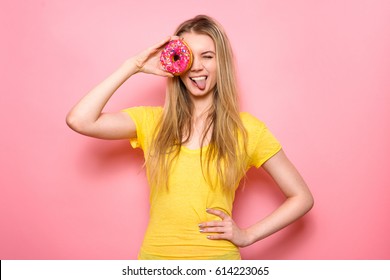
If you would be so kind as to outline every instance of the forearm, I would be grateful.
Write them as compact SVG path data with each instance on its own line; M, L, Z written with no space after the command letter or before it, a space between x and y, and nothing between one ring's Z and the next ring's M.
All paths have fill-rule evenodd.
M308 212L312 208L313 204L313 200L312 195L308 194L304 196L300 196L290 197L285 200L285 202L269 215L260 221L245 230L247 234L249 245L254 243L265 238L282 229L298 219Z
M101 114L103 109L116 90L128 79L137 72L137 66L133 59L129 59L124 63L114 72L89 92L72 108L67 117L67 122L71 127L76 126L87 125L95 122Z

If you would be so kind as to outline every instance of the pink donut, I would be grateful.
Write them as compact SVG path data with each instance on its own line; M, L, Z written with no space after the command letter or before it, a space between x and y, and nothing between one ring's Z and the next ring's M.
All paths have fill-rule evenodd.
M191 50L187 44L182 40L171 40L164 48L162 52L160 57L160 61L164 70L171 73L176 76L180 75L185 72L191 67L192 61L192 54Z

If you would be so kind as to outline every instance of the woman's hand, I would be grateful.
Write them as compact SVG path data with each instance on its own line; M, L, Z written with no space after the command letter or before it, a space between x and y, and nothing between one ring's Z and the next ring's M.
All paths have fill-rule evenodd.
M179 36L169 36L157 44L147 49L139 54L133 58L135 64L137 68L137 72L141 72L145 73L158 75L166 77L173 77L174 75L168 72L163 70L160 61L160 56L163 48L170 40L179 39Z
M215 240L228 240L234 244L239 247L245 247L251 245L252 243L248 230L241 229L238 227L231 217L224 212L220 210L214 209L207 209L206 212L219 217L223 220L219 221L213 221L203 222L199 224L200 232L205 233L214 233L207 236L208 239Z

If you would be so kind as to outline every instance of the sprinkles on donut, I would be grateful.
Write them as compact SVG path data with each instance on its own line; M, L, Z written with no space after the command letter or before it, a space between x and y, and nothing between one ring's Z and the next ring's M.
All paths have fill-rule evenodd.
M191 50L187 44L183 40L179 39L177 40L171 40L164 48L161 54L160 59L161 64L164 70L171 73L176 76L180 75L185 72L191 67L192 61L192 54Z

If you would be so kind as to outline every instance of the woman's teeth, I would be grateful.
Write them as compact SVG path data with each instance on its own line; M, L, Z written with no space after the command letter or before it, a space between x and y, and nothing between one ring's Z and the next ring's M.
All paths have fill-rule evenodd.
M206 86L206 82L207 76L201 76L199 77L194 77L190 78L196 85L199 89L204 90Z
M195 81L205 80L206 78L206 76L202 76L200 77L196 77L190 78Z

